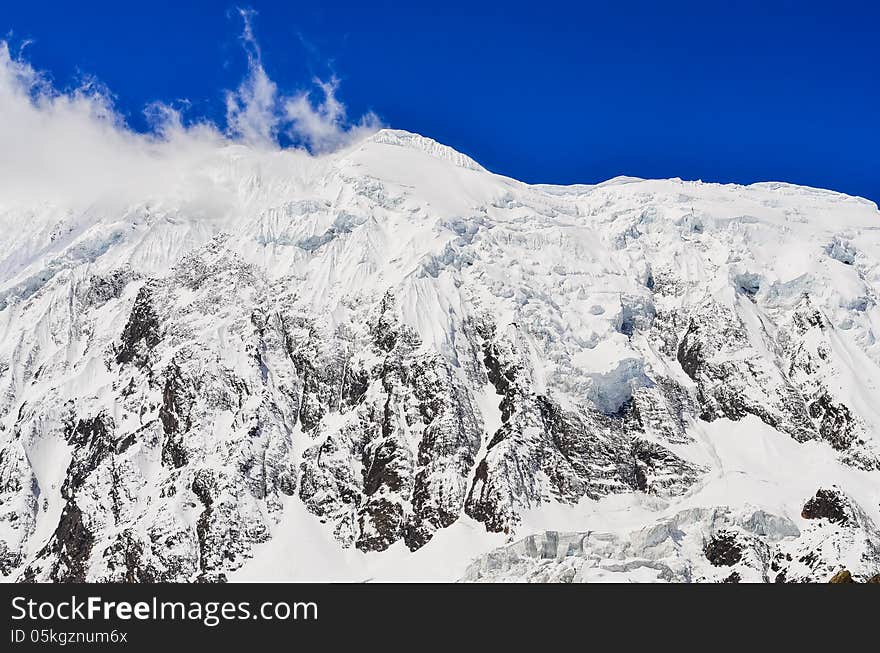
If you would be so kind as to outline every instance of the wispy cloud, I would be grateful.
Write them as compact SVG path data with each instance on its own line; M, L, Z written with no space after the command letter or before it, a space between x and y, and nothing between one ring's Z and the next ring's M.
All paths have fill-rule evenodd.
M248 61L247 75L235 91L229 91L226 96L226 111L227 130L231 136L256 146L273 146L277 144L279 134L283 133L295 144L304 146L314 153L322 153L342 147L381 126L380 120L372 111L353 123L348 121L346 107L337 97L339 81L335 76L326 82L318 78L313 78L314 90L301 90L289 96L280 94L278 87L269 77L263 65L261 51L254 32L255 11L251 9L238 9L243 24L241 39ZM312 98L316 90L321 95L316 103Z
M246 77L235 91L228 91L226 95L226 113L227 129L231 136L236 137L249 144L263 146L273 146L277 144L277 135L280 121L278 107L279 102L277 85L269 78L263 66L261 51L254 35L252 21L256 14L252 9L238 9L244 24L241 38L248 61L248 71Z
M334 76L328 83L317 78L313 80L323 95L323 99L314 104L308 92L302 92L287 100L284 107L286 116L289 121L288 134L292 141L305 143L311 151L319 153L337 149L380 127L381 123L378 117L372 112L366 114L355 124L348 124L346 114L346 108L335 96L340 83Z

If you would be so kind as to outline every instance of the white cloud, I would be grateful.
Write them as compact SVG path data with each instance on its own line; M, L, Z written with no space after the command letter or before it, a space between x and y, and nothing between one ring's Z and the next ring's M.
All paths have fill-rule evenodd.
M98 198L129 197L134 193L148 196L176 185L183 169L191 167L193 160L216 148L224 140L214 127L203 125L186 128L167 117L160 120L155 134L137 134L126 127L124 121L114 109L112 100L106 90L93 82L87 82L70 92L60 92L26 62L11 56L7 43L0 41L0 197L4 202L60 200L90 202Z
M284 95L267 75L253 30L253 11L241 11L244 27L241 39L248 59L248 71L240 86L227 94L226 125L185 120L186 108L156 102L144 108L152 129L149 133L138 133L129 128L114 106L110 92L95 80L85 80L72 90L61 91L17 53L13 55L7 42L0 40L0 210L9 203L53 201L91 203L111 197L123 201L141 201L154 197L178 197L182 193L204 195L192 201L200 205L217 205L212 180L204 178L204 162L235 143L255 151L279 152L278 138L282 133L297 146L317 155L346 145L379 126L372 113L353 123L347 122L345 107L337 98L338 81L316 82L321 101L313 103L306 91Z
M285 114L289 121L288 136L293 140L305 143L311 151L317 153L335 150L359 138L362 134L374 131L381 125L377 116L371 112L365 115L357 124L351 125L347 124L345 107L335 96L340 82L334 76L328 83L316 78L314 82L323 94L323 100L316 104L312 103L309 93L302 92L285 101Z
M259 46L254 36L252 24L255 12L249 9L238 9L245 26L241 37L248 60L248 73L236 91L229 91L226 95L226 112L227 128L230 134L251 145L274 146L277 142L277 135L280 121L278 93L277 85L268 77L262 64L262 58Z
M379 128L382 124L373 112L368 113L355 123L348 123L345 106L336 96L340 81L334 76L327 83L316 77L313 82L323 97L316 104L311 100L312 92L305 89L290 96L279 95L278 87L268 76L263 66L261 52L253 30L253 21L257 13L251 9L238 9L244 24L241 38L248 60L248 73L236 91L229 91L226 96L227 126L230 135L250 144L260 146L275 145L281 131L295 144L304 146L314 153L322 153L338 149Z

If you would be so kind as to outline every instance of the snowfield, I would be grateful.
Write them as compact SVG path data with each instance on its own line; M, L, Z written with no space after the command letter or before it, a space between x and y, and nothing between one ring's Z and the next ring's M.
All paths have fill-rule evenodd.
M97 195L28 196L0 186L0 576L9 581L492 581L679 582L826 581L845 568L860 582L880 574L880 214L870 200L786 184L722 185L695 181L618 178L594 186L529 185L491 173L470 158L428 138L398 130L381 130L341 150L321 156L233 144L194 150L173 174L154 174L161 156L143 153L144 182Z

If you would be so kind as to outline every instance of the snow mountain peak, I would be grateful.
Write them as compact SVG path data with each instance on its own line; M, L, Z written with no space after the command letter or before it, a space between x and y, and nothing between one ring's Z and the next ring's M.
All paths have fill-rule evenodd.
M323 580L378 578L501 580L826 580L844 566L859 580L880 572L880 415L875 398L880 387L880 214L873 202L787 184L726 185L619 177L594 186L529 185L489 172L467 156L418 134L386 129L333 154L231 147L197 149L170 165L151 151L131 165L144 175L85 195L45 202L0 195L0 573L10 579L164 581L285 578Z

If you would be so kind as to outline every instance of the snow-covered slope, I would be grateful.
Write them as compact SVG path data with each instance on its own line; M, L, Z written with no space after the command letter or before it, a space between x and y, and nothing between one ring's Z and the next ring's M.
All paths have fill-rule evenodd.
M880 213L874 203L832 192L772 183L743 186L619 178L594 186L531 186L490 173L466 156L422 136L384 129L349 148L324 156L230 145L213 149L159 192L96 197L90 202L28 201L0 194L0 572L7 580L590 580L826 580L845 566L859 580L880 572Z

